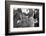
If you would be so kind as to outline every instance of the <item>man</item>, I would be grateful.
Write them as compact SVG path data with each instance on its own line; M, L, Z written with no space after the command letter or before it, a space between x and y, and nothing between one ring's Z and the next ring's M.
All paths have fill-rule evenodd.
M18 10L14 10L14 15L13 20L14 18L13 22L14 20L14 27L20 27L22 25L20 24L19 23L20 19L21 21L20 16L21 12L22 12L20 8L16 9Z

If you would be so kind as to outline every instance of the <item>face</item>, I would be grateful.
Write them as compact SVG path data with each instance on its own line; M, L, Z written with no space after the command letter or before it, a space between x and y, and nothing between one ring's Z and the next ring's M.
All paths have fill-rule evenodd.
M26 14L28 14L29 13L29 9L26 9Z

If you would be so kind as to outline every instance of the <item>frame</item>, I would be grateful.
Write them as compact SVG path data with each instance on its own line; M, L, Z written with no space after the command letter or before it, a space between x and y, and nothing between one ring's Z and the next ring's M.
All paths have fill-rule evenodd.
M22 2L22 1L21 2L20 1L5 1L5 33L6 35L18 35L18 34L37 34L37 33L45 33L45 3L40 3L40 2ZM41 19L38 19L40 21L37 23L36 24L39 24L39 25L31 25L30 27L26 27L26 28L24 28L25 26L22 25L22 26L19 26L18 25L14 27L13 22L16 19L12 20L13 19L13 15L15 15L16 14L16 11L15 10L19 11L17 9L21 9L23 11L23 9L26 9L27 10L27 9L30 9L31 11L33 12L32 9L34 10L34 13L36 11L38 12L39 11L40 15L37 16ZM26 16L27 16L27 13L25 12L25 10L24 11L23 13L26 13L26 16L25 17L27 18ZM33 18L36 19L37 17ZM29 17L31 16L31 13ZM34 26L34 27L31 27L31 26ZM32 8L31 10L30 8ZM13 12L14 10L15 12ZM19 17L18 15L17 17ZM41 14L41 13L43 13ZM41 18L41 17L43 17ZM19 20L19 21L21 21ZM43 21L41 22L41 21ZM22 27L22 26L24 26ZM32 28L34 28L32 29ZM19 12L20 13L20 12ZM36 15L35 15L36 16ZM22 16L21 16L22 17ZM40 17L39 16L40 16ZM21 23L22 24L22 23ZM24 24L24 23L23 23ZM34 23L35 24L35 23ZM17 29L18 29L18 30ZM29 29L29 30L28 30Z

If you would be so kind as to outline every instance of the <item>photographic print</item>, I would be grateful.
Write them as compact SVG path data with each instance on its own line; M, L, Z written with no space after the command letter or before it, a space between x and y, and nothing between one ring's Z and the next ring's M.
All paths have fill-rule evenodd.
M39 9L35 9L27 8L13 8L13 23L14 27L13 25L14 28L25 27L39 27Z
M30 2L24 2L14 1L10 2L12 1L6 1L6 10L5 8L6 12L5 11L6 15L6 22L8 22L4 25L6 25L6 34L14 34L12 35L17 34L27 34L30 33L28 34L35 33L44 33L44 16L43 18L44 14L43 11L44 13L44 3L40 3Z

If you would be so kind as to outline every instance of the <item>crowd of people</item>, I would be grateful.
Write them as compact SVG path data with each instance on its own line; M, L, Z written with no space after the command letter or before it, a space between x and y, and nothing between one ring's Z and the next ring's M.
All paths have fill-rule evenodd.
M22 8L18 8L16 11L14 8L13 13L15 15L13 15L14 27L38 27L39 25L39 9L36 9L32 10L34 9L29 9L29 8L24 11L26 12L22 11ZM29 13L26 13L27 12Z

